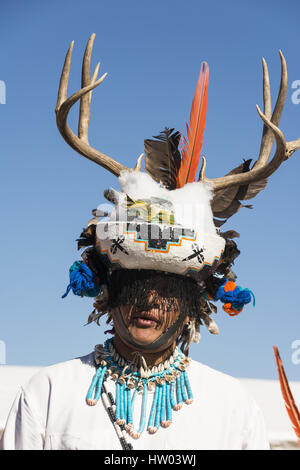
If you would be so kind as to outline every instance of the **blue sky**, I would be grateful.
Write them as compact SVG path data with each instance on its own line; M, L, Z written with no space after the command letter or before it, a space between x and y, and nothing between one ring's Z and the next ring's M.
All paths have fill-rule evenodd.
M284 52L288 64L289 80L287 100L280 126L289 141L300 137L300 105L292 103L292 83L300 78L298 21L300 7L297 1L214 2L166 0L162 1L78 1L26 2L2 0L0 27L0 79L6 83L6 104L0 104L1 198L1 245L2 251L0 340L5 341L7 364L32 365L48 365L90 352L94 345L103 341L105 327L83 326L92 308L91 300L70 295L65 300L60 299L68 283L68 267L79 257L75 240L91 216L91 210L104 201L103 190L109 187L119 187L117 179L100 167L78 155L63 141L56 128L54 111L59 78L65 54L71 40L75 41L69 87L69 94L80 87L81 60L89 35L96 33L92 65L100 59L102 72L109 75L93 94L90 140L92 145L128 166L132 166L143 149L143 141L167 126L182 130L188 117L201 62L207 61L210 68L207 117L203 148L207 161L209 178L222 176L245 158L257 158L263 128L254 104L262 105L262 77L261 58L265 57L269 65L272 95L275 103L280 77L279 48ZM292 362L292 343L300 338L298 249L299 231L298 215L300 150L271 177L266 190L253 200L254 210L243 209L224 226L240 232L239 246L241 253L234 267L240 285L250 288L256 295L256 307L248 306L238 317L230 318L219 308L216 320L221 331L219 336L210 335L203 327L201 343L192 347L193 357L215 368L238 377L277 378L272 346L277 344L290 380L300 380L300 365ZM76 107L70 117L70 126L76 126Z

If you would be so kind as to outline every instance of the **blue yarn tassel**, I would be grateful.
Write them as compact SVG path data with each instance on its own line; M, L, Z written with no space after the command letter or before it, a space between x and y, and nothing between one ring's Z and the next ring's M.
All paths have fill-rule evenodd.
M250 303L253 299L253 306L255 306L255 297L252 291L247 288L243 289L241 286L236 286L234 290L225 291L226 284L228 281L228 279L224 278L219 280L219 284L220 286L217 292L213 298L214 301L219 300L223 303L231 303L233 309L240 311L243 309L244 305ZM210 299L204 292L204 298L209 301Z
M100 292L100 288L97 284L97 282L94 274L89 268L83 261L75 261L69 270L70 282L65 293L62 297L63 299L67 296L71 289L75 295L81 296L96 297Z

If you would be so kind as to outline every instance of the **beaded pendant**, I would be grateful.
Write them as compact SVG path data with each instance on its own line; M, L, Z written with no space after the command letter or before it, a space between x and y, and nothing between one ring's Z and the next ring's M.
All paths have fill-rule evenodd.
M106 379L110 377L116 382L114 421L126 430L132 438L138 439L147 426L148 433L154 434L161 427L167 428L172 422L172 411L179 411L184 403L189 404L193 403L193 395L186 370L191 360L176 348L171 357L166 361L149 369L138 367L122 358L113 347L112 338L105 342L104 348L101 344L95 347L95 359L98 367L86 397L87 404L91 406L96 405L101 395L105 406L105 394L103 386ZM138 429L134 429L133 412L133 406L137 394L142 394L141 412ZM146 416L147 412L148 391L154 391L149 417Z

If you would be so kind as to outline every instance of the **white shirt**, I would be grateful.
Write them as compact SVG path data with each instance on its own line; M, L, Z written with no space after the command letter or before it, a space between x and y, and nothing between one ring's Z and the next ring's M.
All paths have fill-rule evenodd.
M31 379L19 392L10 412L0 445L0 449L7 450L23 449L28 450L91 449L120 450L121 446L113 425L100 399L96 406L87 405L85 398L95 372L93 353L85 356L44 368L36 374ZM262 414L255 402L247 393L237 379L212 369L193 360L187 370L195 401L189 405L184 404L181 410L173 411L172 424L168 429L160 427L154 435L145 430L137 441L128 437L135 450L240 450L269 449L269 445ZM137 395L135 402L134 419L139 420L142 395ZM106 387L115 395L115 383L109 379ZM153 392L149 392L147 403L148 417L153 397Z

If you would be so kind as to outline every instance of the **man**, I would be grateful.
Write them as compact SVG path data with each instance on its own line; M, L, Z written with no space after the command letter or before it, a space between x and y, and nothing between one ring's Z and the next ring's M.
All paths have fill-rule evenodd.
M105 313L113 336L102 345L96 345L94 353L46 368L40 372L20 391L11 411L2 440L2 448L7 449L199 449L268 449L268 442L261 412L237 380L190 359L188 355L190 344L200 340L200 326L204 324L212 334L218 334L218 328L211 315L217 311L213 301L221 301L228 315L238 315L253 296L252 292L237 286L231 267L239 252L233 238L239 235L232 231L221 233L219 227L242 206L240 201L253 197L266 186L267 179L300 145L300 141L286 143L278 125L287 89L286 66L282 55L282 82L272 118L267 70L264 62L264 113L258 111L265 124L260 155L251 170L249 159L224 177L210 180L205 176L205 158L197 182L196 176L204 130L207 97L208 67L206 63L202 65L193 103L187 140L168 127L154 140L145 140L145 173L141 172L141 156L133 171L88 145L91 91L103 81L105 74L97 81L98 68L90 76L90 63L94 34L88 42L83 62L82 89L67 99L67 88L73 43L67 53L61 79L56 110L58 127L63 137L75 150L119 176L121 191L105 191L105 197L115 205L109 213L94 209L93 218L78 240L78 248L85 248L81 261L75 262L70 269L70 282L66 294L71 290L77 295L95 297L94 309L87 322L98 322ZM67 117L71 106L80 98L80 109L78 137L68 128ZM275 136L277 146L275 157L267 163Z
M150 288L158 304L153 304L153 295L149 295L149 311L124 304L112 310L114 329L113 343L109 341L105 349L95 347L95 353L46 368L33 377L27 385L20 391L9 416L2 443L3 449L128 449L130 444L135 449L165 449L169 450L192 449L268 449L268 443L261 411L236 380L195 361L184 363L192 395L181 400L176 397L176 403L169 415L166 409L163 414L162 405L150 423L156 389L162 392L165 385L172 386L172 382L161 385L156 384L155 367L159 370L161 366L160 378L171 376L170 357L175 361L181 354L176 347L176 341L189 319L186 315L179 328L171 335L166 334L179 316L180 299L173 297L176 284L180 293L185 292L187 301L192 288L184 286L187 281L160 274L146 273L143 281L152 280ZM122 376L127 377L127 383L130 387L130 376L136 369L131 363L140 364L144 372L135 375L142 384L141 390L128 388L134 407L131 426L129 420L114 416L114 425L111 419L112 413L118 413L118 409L110 403L109 393L117 401L116 384L121 389L119 382ZM98 401L87 397L88 386L92 383L97 359L100 370L102 361L111 362L108 354L113 357L112 361L114 368L107 377ZM136 290L133 279L138 273L131 272L130 286L125 271L121 291ZM150 348L162 335L168 336L160 347ZM128 418L130 405L128 399L124 416ZM127 330L124 336L120 313ZM175 306L167 312L167 304ZM156 292L152 290L155 284L159 287ZM112 377L116 371L119 379ZM151 377L146 378L149 370ZM131 343L136 343L140 348Z

